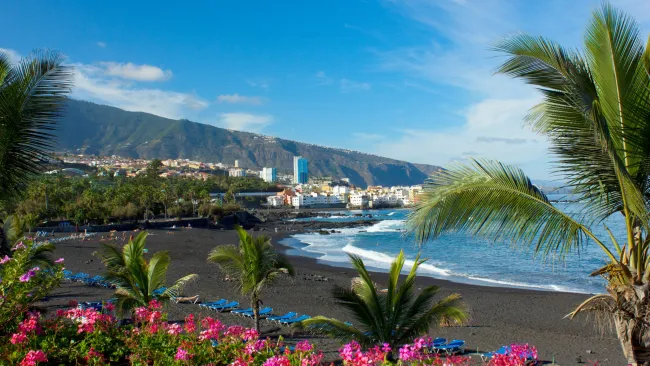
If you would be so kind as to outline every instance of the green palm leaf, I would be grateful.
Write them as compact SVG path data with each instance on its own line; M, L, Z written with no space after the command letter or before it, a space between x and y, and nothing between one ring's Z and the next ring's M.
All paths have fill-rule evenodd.
M33 175L41 172L45 156L52 151L55 141L52 132L61 113L72 84L72 68L63 64L63 56L56 52L40 51L25 59L17 65L10 67L7 54L0 54L0 168L0 200L5 200L21 194L29 178Z
M493 239L533 246L535 252L545 254L556 253L561 256L582 245L586 237L592 238L612 260L616 259L606 246L599 241L588 228L552 205L541 191L531 183L530 179L518 168L487 160L472 160L471 165L457 164L443 171L434 174L427 182L423 191L421 200L409 217L408 224L409 229L419 243L436 238L446 232L458 232L487 237Z
M439 302L434 300L439 288L433 286L426 287L416 296L414 286L418 266L425 261L416 258L409 274L400 285L399 278L405 261L404 252L400 253L391 265L387 290L379 292L369 275L362 260L354 255L349 255L362 281L349 289L336 286L332 293L339 305L346 309L354 326L335 319L319 316L304 321L296 326L327 335L345 341L355 340L366 347L387 342L395 350L397 346L410 342L415 338L426 334L432 326L439 324L443 321L462 323L468 319L464 305L457 294L451 295Z
M256 314L259 309L260 294L264 287L270 285L280 274L285 273L293 276L294 270L286 258L280 254L276 252L267 236L261 236L253 237L242 228L236 227L239 238L239 246L227 245L215 247L208 255L208 261L218 264L221 270L230 278L236 281L238 287L241 292L251 296L251 306ZM254 318L257 330L259 331L259 317L255 314Z
M107 270L106 279L118 287L114 295L117 299L116 306L117 312L121 315L138 306L145 306L154 298L153 291L165 285L166 276L171 260L168 253L164 251L153 254L149 262L145 261L144 254L147 233L143 232L121 248L113 245L104 245L101 258ZM178 296L186 284L199 276L192 274L179 279L166 289L158 299L163 301Z

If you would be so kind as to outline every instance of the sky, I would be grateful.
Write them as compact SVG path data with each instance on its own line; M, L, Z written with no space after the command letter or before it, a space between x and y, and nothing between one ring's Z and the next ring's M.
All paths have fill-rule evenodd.
M314 144L356 150L417 163L442 165L472 157L494 159L519 166L533 179L555 179L546 140L530 132L521 122L530 108L541 100L535 89L493 72L504 58L490 47L505 36L519 32L545 36L567 47L580 47L591 12L601 4L596 0L401 0L179 1L22 1L3 4L3 28L11 30L0 35L0 48L17 60L36 49L46 48L61 51L75 68L73 97L134 111L141 111L175 119L183 118L220 127L259 133ZM650 0L615 0L611 3L633 15L641 26L644 38L650 31Z

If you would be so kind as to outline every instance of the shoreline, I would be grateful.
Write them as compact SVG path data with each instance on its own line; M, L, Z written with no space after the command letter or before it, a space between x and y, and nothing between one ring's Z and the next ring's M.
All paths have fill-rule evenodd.
M560 365L574 365L578 356L584 361L599 360L602 365L620 365L624 358L614 333L599 334L593 325L581 319L570 321L563 317L588 297L578 294L462 284L418 275L416 282L416 291L429 284L441 287L436 300L453 293L461 294L470 311L470 320L466 325L431 329L429 336L466 340L468 352L488 352L513 343L528 343L538 348L541 360L549 362L553 360ZM232 282L226 281L216 265L207 262L207 255L216 245L237 244L237 233L231 230L194 229L151 230L146 242L150 254L166 249L172 258L167 277L167 283L190 273L198 273L199 279L184 289L184 296L200 295L200 301L212 301L223 298L240 302L240 307L247 308L250 299L241 295ZM275 315L291 311L313 316L320 315L356 322L353 318L341 308L331 296L334 285L347 288L357 273L351 269L318 263L316 259L288 254L297 275L293 278L282 276L271 286L264 289L262 297L265 306L271 306ZM102 242L98 236L84 242L77 240L57 243L54 257L64 257L67 268L75 273L81 271L94 275L104 273L104 267L96 254ZM110 298L114 291L66 282L50 296L50 300L41 304L51 311L66 307L70 300L85 301L98 301ZM263 322L263 335L272 337L283 336L290 344L307 338L324 351L327 362L337 360L340 342L321 336L316 336ZM167 304L170 321L182 320L189 312L201 317L208 316L216 317L227 325L251 326L250 322L226 313L220 314L189 304ZM294 232L253 232L254 235L266 234L271 236L273 245L282 252L288 248L279 242ZM383 287L387 281L387 273L372 271L373 280Z

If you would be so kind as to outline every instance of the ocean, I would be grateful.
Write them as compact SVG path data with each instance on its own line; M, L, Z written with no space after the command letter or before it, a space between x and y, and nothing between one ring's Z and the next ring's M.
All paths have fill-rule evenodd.
M314 233L302 233L283 239L282 243L292 248L290 254L311 257L322 263L336 266L349 267L348 253L362 257L367 267L379 271L388 271L391 262L402 248L408 260L404 268L409 269L418 252L428 261L419 268L419 275L470 284L540 290L582 293L603 293L605 282L601 277L590 277L589 274L606 264L606 257L597 245L588 241L582 247L566 255L565 259L536 257L530 248L513 247L509 244L457 234L448 234L419 248L413 241L405 237L403 230L409 209L388 209L384 210L327 212L334 216L311 218L307 220L332 221L355 221L361 218L349 216L356 213L369 214L380 221L368 227L340 229L340 233L325 235ZM604 222L621 243L625 238L623 218L614 216ZM579 215L581 208L576 203L555 203L556 207L573 216ZM609 237L601 223L591 228L603 243L609 244ZM565 195L548 197L552 199L567 199Z

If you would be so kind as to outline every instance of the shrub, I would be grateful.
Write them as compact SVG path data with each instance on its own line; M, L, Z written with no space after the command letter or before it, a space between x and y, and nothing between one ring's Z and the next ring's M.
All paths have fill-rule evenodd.
M63 258L59 259L52 263L46 255L54 248L50 243L35 243L31 240L26 240L17 243L12 249L13 258L6 255L0 259L0 306L0 323L2 327L1 333L8 333L16 329L19 323L34 303L40 300L50 291L58 285L63 275Z
M47 320L36 314L29 314L22 323L19 331L11 335L0 344L0 360L13 363L34 364L47 361L52 364L84 364L99 365L109 363L141 365L156 364L191 365L278 365L307 366L320 365L323 355L319 352L315 352L312 345L305 341L297 344L294 352L284 348L283 340L260 339L257 331L237 326L225 327L220 321L209 317L196 321L193 315L189 315L183 324L169 324L158 303L153 300L148 306L137 308L134 317L135 325L119 327L115 317L111 314L112 308L108 303L103 313L93 309L72 309L58 311L54 318Z

